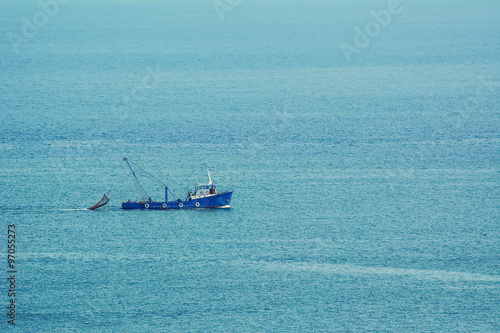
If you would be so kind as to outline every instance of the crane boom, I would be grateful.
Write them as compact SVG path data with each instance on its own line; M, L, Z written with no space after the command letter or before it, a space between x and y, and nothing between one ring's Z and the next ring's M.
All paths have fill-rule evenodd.
M127 164L131 171L133 175L135 180L139 186L143 193L142 194L143 198L145 202L150 202L151 200L145 189L139 179L136 175L127 158L124 157L123 159Z

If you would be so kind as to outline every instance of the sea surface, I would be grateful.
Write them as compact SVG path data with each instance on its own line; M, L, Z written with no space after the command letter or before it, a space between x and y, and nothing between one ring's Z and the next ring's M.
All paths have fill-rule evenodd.
M375 1L266 1L242 0L112 1L0 0L0 253L2 269L0 331L35 332L500 332L500 4L497 0ZM122 211L120 202L141 197L123 157L130 159L168 185L179 199L197 182L207 181L205 166L209 164L213 180L234 191L231 208L176 211ZM162 200L163 187L137 172L151 198ZM8 225L15 225L15 264L7 266ZM110 189L111 203L96 211L86 211ZM15 299L15 325L8 324L7 307ZM10 270L15 270L15 297L9 296Z

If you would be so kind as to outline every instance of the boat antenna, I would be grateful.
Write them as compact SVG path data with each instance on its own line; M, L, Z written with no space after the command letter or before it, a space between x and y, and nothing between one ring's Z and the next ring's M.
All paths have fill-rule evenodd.
M206 165L206 167L208 175L209 181L208 185L212 185L213 184L209 170L209 165Z
M140 190L141 188L143 198L145 202L147 201L151 201L151 199L147 193L139 179L136 175L134 171L127 158L124 157L123 160L124 161L126 162L131 171L133 175L135 180L139 186Z

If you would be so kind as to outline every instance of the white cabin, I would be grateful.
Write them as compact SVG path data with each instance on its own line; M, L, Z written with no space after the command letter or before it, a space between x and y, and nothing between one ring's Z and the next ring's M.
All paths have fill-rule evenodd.
M211 196L217 194L217 185L213 183L208 169L207 167L207 171L209 180L208 184L198 184L198 182L195 186L195 193L189 192L188 195L190 199L194 199Z

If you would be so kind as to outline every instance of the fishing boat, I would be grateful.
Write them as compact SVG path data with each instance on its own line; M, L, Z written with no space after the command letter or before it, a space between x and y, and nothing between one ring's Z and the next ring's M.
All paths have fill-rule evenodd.
M136 201L129 200L122 203L122 209L132 210L133 209L152 209L156 210L179 209L214 208L229 208L233 191L227 191L219 192L216 184L212 181L209 169L207 166L208 182L204 184L196 183L194 190L187 193L187 197L183 200L176 198L167 185L157 179L134 163L123 157L123 159L127 164L141 192L142 200ZM161 183L165 189L165 201L153 201L146 191L143 185L132 168L132 164L155 180ZM169 192L174 200L169 201Z

